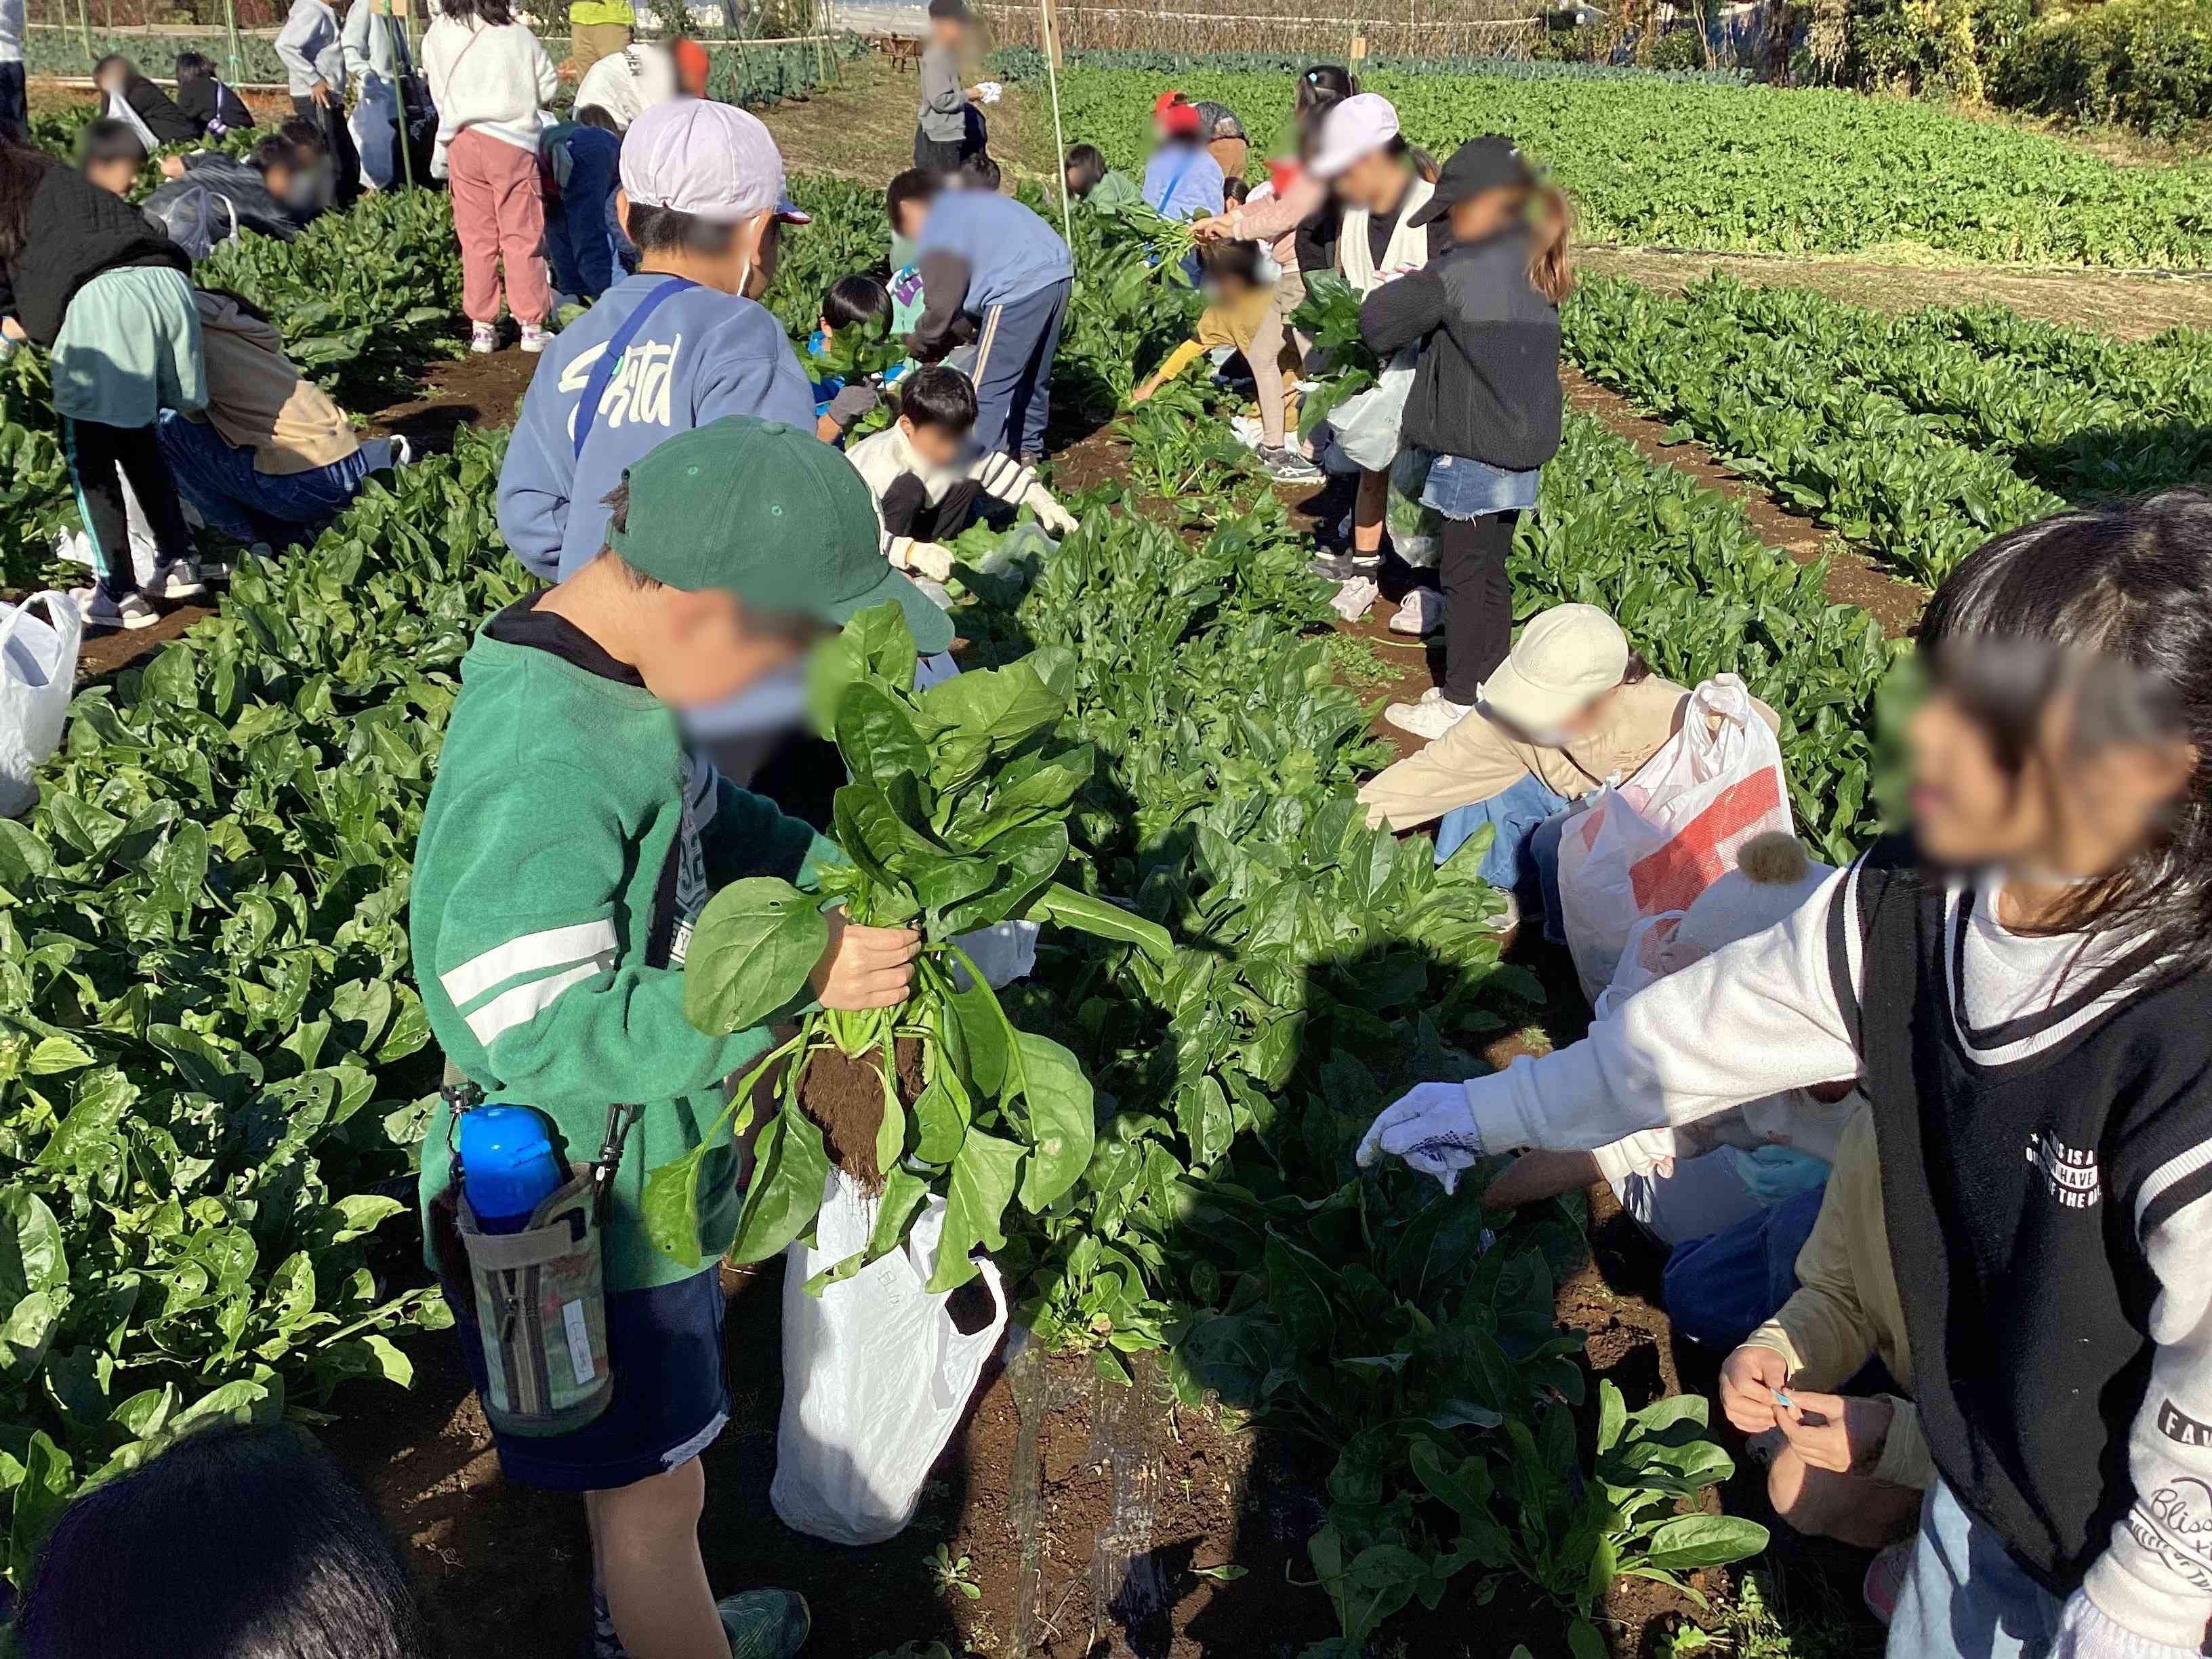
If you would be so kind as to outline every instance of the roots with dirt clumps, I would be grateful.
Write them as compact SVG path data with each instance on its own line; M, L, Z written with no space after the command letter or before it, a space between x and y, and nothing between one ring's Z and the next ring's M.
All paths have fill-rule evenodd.
M883 1123L884 1103L879 1048L855 1060L831 1045L810 1050L798 1087L798 1103L823 1130L827 1149L833 1164L870 1197L881 1193L887 1173L878 1166L875 1145ZM921 1045L911 1037L901 1037L896 1042L896 1084L902 1102L909 1105L923 1089Z

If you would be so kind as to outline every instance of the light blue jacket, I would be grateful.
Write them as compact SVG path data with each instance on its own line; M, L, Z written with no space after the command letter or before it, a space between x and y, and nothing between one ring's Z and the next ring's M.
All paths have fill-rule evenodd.
M609 340L634 309L666 277L643 272L623 278L550 343L530 385L501 472L496 501L501 530L520 561L539 575L567 577L599 553L608 514L604 501L631 465L672 434L735 414L752 415L813 430L815 414L811 383L783 330L771 313L752 301L700 286L676 293L654 309L610 380L580 458L574 449L574 422L583 391Z
M1225 210L1224 177L1219 165L1205 148L1170 143L1156 149L1147 161L1142 191L1144 201L1170 220L1218 216Z

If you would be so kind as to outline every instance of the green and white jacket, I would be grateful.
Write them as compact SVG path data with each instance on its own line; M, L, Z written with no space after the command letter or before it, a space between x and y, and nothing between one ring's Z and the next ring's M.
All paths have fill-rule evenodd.
M411 898L411 944L417 981L432 1030L447 1058L495 1102L533 1106L551 1120L571 1163L597 1155L611 1102L639 1104L614 1187L605 1262L610 1292L665 1284L688 1273L647 1241L640 1207L645 1172L690 1152L725 1105L726 1083L772 1046L766 1027L717 1038L700 1033L684 1017L681 965L695 919L715 888L747 875L776 875L808 886L819 864L842 859L836 846L765 800L729 785L685 751L673 713L581 631L523 601L487 623L469 653L418 842ZM733 1238L741 1198L732 1149L710 1156L700 1187L700 1250L712 1261ZM441 1106L424 1144L420 1194L425 1213L452 1182L448 1112Z

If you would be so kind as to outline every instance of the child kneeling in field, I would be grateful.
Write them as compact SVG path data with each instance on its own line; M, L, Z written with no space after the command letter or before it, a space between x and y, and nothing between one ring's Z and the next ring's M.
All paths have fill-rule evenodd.
M1865 1595L1871 1610L1885 1624L1892 1618L1905 1564L1897 1541L1911 1535L1935 1472L1911 1395L1913 1378L1910 1340L1888 1245L1873 1118L1863 1107L1848 1125L1837 1148L1817 1221L1796 1262L1799 1287L1780 1310L1729 1356L1721 1372L1721 1402L1731 1422L1747 1435L1778 1434L1784 1443L1769 1467L1768 1492L1777 1512L1797 1531L1883 1551L1866 1574ZM1835 1393L1876 1359L1898 1392Z
M954 558L944 544L966 528L987 498L1032 510L1046 530L1056 536L1076 528L1076 522L1030 470L1000 453L976 453L972 436L977 406L974 389L965 374L938 363L916 370L903 382L899 417L882 431L852 447L848 459L869 486L881 524L883 553L893 567L941 581L950 575Z
M1359 1148L1363 1164L1387 1152L1450 1184L1480 1158L1522 1147L1592 1148L1632 1127L1692 1122L1747 1100L1856 1072L1868 1097L1920 1420L1936 1474L1888 1638L1892 1659L2185 1659L2200 1652L2212 1610L2212 493L2192 488L2062 515L1996 538L1956 567L1930 601L1917 636L1929 690L1909 722L1911 833L1882 839L1784 921L1642 990L1574 1045L1474 1080L1422 1084L1379 1115ZM1806 1419L1766 1381L1739 1376L1741 1405Z
M559 1158L582 1164L610 1138L617 1150L604 1229L605 1335L614 1391L599 1416L564 1434L494 1436L507 1478L551 1491L583 1492L611 1638L633 1656L781 1659L804 1642L809 1614L795 1594L762 1590L716 1603L698 1546L705 1450L727 1420L718 1261L732 1242L744 1195L735 1143L710 1149L700 1187L696 1269L684 1267L651 1243L642 1209L646 1171L693 1152L724 1105L726 1085L771 1045L766 1024L721 1038L704 1036L684 1015L684 959L694 922L714 888L746 876L776 874L809 885L838 848L685 755L678 713L721 702L796 663L811 641L871 605L896 601L924 652L950 644L950 621L904 577L883 564L867 492L842 456L801 428L733 416L672 436L625 470L599 557L487 622L468 654L416 854L410 938L428 1020L448 1061L490 1100L532 1107L547 1121ZM895 1006L907 998L918 934L848 924L833 911L830 943L809 981L822 1006L853 1010ZM486 1358L454 1237L451 1107L442 1104L426 1139L421 1190L429 1255L457 1304L463 1352L483 1393ZM607 1136L615 1104L637 1104L626 1139Z

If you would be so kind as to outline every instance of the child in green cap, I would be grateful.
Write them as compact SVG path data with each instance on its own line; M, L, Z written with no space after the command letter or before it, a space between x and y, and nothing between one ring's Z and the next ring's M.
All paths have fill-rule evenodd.
M585 1493L599 1593L599 1649L635 1656L781 1659L803 1644L810 1621L801 1597L770 1589L715 1601L696 1541L705 1485L699 1456L726 1422L717 1260L732 1243L742 1200L737 1147L715 1147L700 1183L698 1249L706 1269L687 1269L652 1247L641 1212L646 1171L690 1152L724 1106L726 1084L771 1046L767 1026L716 1038L686 1022L681 970L694 921L715 887L749 875L778 875L805 886L839 849L685 753L677 711L719 702L795 661L812 641L867 606L896 600L925 652L950 644L949 619L882 558L869 490L841 453L794 426L734 416L672 437L629 468L612 498L605 548L567 580L507 607L483 627L467 656L416 854L410 937L425 1012L448 1062L492 1101L539 1112L564 1165L593 1161L617 1102L640 1108L616 1160L603 1232L606 1356L615 1390L601 1414L566 1434L494 1434L505 1474L522 1484ZM821 1006L849 1010L894 1006L907 998L918 934L847 924L833 911L830 943L809 981ZM452 1237L452 1110L442 1103L425 1140L421 1194L433 1267L443 1269L467 1361L482 1394L487 1366L472 1304L435 1240Z

